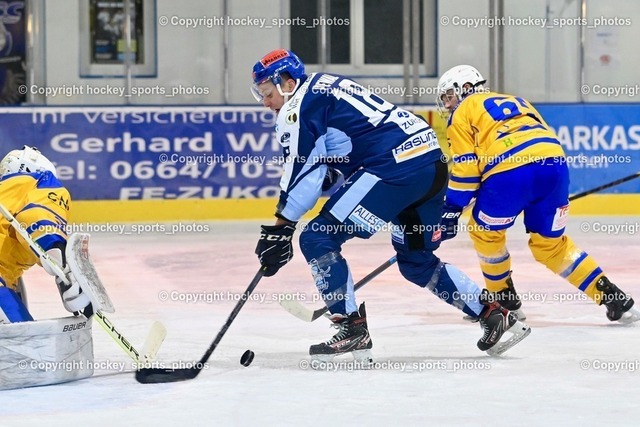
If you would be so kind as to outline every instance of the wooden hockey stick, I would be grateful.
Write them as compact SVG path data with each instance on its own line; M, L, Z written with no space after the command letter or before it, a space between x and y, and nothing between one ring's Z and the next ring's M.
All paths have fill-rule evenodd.
M130 357L138 364L144 364L154 359L166 335L166 328L159 322L154 322L144 345L142 354L136 350L133 346L106 316L100 310L96 310L95 317L97 321L111 337L125 352ZM59 265L38 245L24 228L8 210L0 202L0 212L2 215L29 245L34 252L38 255L42 263L45 263L51 270L55 272L56 276L66 284L70 286L70 280Z

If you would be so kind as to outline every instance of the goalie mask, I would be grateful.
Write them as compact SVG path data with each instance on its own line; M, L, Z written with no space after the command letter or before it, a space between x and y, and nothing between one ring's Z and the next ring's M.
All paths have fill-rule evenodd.
M37 149L33 147L24 146L22 150L14 150L10 152L4 157L0 163L0 179L7 175L17 173L33 173L45 171L49 171L56 177L56 170L54 165L41 153Z
M297 88L301 80L306 76L304 63L293 52L283 49L279 49L271 52L266 55L254 65L252 75L253 83L251 90L254 97L258 102L262 102L263 97L257 87L261 84L270 81L275 85L279 93L283 96L293 95L293 92L283 92L281 86L282 79L280 74L287 73L297 82L295 88Z
M478 88L482 88L482 86L486 81L476 68L468 65L460 65L450 69L443 74L438 83L436 103L441 116L446 117L451 109L445 105L445 102L450 101L452 98L458 101L454 103L454 107L467 96L475 92Z

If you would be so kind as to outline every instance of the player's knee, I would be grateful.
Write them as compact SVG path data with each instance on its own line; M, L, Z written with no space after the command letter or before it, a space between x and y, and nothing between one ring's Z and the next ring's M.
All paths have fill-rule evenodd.
M399 270L403 277L409 281L422 287L425 287L431 279L434 272L440 263L440 259L430 251L407 251L405 252L398 252L397 258Z
M506 230L502 230L492 231L485 228L477 224L473 225L469 224L470 229L469 232L470 237L474 244L495 245L500 245L506 243Z
M565 236L557 237L546 237L536 233L530 233L530 238L528 244L533 256L535 260L544 264L548 263L552 259L556 258L565 252L565 248L567 244L567 240Z
M308 263L313 259L317 259L330 252L339 251L344 240L338 232L338 228L323 217L318 217L309 223L302 232L299 239L300 249Z

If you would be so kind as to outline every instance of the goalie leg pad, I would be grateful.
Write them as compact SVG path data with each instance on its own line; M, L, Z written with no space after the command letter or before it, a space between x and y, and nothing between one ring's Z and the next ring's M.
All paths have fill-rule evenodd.
M91 320L75 317L0 325L0 389L11 389L55 384L87 378L93 375L94 362Z

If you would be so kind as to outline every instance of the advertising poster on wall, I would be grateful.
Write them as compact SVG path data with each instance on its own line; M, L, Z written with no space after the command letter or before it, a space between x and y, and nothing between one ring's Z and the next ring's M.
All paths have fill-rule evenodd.
M0 17L0 105L20 105L26 101L26 94L22 94L18 91L18 87L26 83L26 75L25 71L26 59L26 24L25 1L14 1L5 4L4 10Z
M41 108L11 107L0 110L0 139L7 147L18 148L25 144L36 146L56 165L59 177L72 192L77 200L228 199L259 199L279 196L283 162L282 148L274 133L275 113L262 108L232 107L92 107ZM557 134L565 153L571 176L570 194L575 194L637 172L637 165L640 161L640 127L635 118L640 116L640 107L635 105L566 105L546 104L537 107ZM636 180L608 189L604 193L640 193L640 181Z
M109 1L91 0L90 4L91 64L113 64L124 63L126 52L126 17L124 1ZM131 0L130 26L131 30L131 63L142 63L144 58L142 50L144 46L143 15L142 0Z

